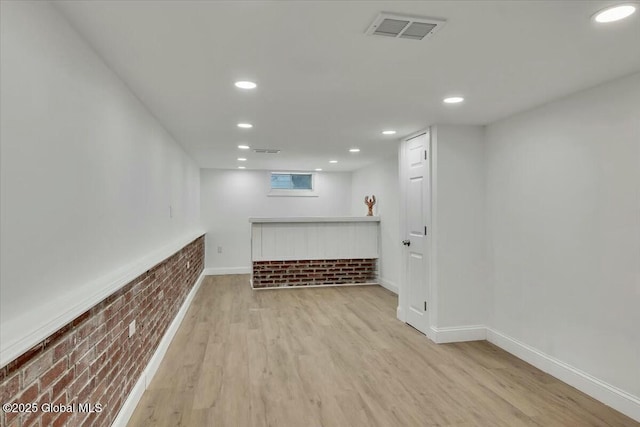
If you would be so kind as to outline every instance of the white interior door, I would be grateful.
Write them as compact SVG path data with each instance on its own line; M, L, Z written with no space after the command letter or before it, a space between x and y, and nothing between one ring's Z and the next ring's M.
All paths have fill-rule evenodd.
M429 134L425 133L405 141L404 169L408 172L404 174L405 184L405 230L404 251L405 263L406 317L406 322L423 333L428 334L429 326L428 306L429 284L429 255L430 246L428 230L430 215L430 178L429 163L430 153Z

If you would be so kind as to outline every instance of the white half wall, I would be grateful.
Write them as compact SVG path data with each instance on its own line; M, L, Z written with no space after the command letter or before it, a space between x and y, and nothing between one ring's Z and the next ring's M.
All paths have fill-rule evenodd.
M199 169L163 127L48 2L3 2L1 6L0 63L0 218L0 301L1 341L4 348L51 321L53 315L65 313L78 302L106 290L129 272L126 267L166 247L192 237L199 228Z
M484 128L480 126L437 125L431 127L432 155L432 240L433 256L432 293L435 297L437 306L435 316L430 317L434 328L467 327L486 324L489 308L488 264L486 256Z
M633 74L487 126L487 200L488 248L492 266L493 309L489 324L492 329L538 352L546 355L640 399L640 181L640 74Z
M349 216L351 203L351 173L317 172L316 179L317 197L278 197L268 196L270 181L270 171L258 170L241 170L201 169L200 175L201 191L201 217L206 233L206 247L205 266L212 271L234 269L242 272L251 267L251 242L249 217L341 216Z
M359 221L328 221L318 216L318 221L288 222L260 222L252 222L252 261L316 260L349 259L370 259L379 257L379 220L375 217L361 217Z
M400 228L400 221L398 160L397 154L384 160L353 172L352 181L351 214L355 216L366 215L368 209L364 202L364 197L375 195L377 200L374 210L374 215L381 217L380 230L381 238L380 242L379 277L381 284L397 294L401 276L400 272L402 251Z

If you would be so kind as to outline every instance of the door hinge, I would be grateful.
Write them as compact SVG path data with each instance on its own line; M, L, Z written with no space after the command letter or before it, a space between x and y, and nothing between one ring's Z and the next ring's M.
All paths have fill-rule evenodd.
M425 300L424 305L424 311L427 311L427 303Z
M425 224L424 229L424 234L426 237L427 233L427 227Z
M427 152L425 149L424 154L424 160L427 160Z

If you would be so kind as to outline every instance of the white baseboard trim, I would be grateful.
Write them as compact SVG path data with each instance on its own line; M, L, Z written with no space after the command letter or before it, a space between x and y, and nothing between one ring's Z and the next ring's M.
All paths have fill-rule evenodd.
M399 306L398 306L396 311L396 315L397 319L401 321L406 323L403 309Z
M160 365L163 358L185 315L201 285L205 276L203 271L190 292L161 340L155 352L125 401L111 427L126 427L138 404L144 392L150 384Z
M381 277L378 277L378 281L381 286L394 293L397 295L398 293L398 286L394 283L388 280Z
M486 339L497 346L547 373L572 386L595 399L640 422L640 398L617 388L598 379L593 376L561 361L511 337L490 328L486 328Z
M126 427L134 412L146 389L145 376L145 371L141 376L134 386L124 403L112 425L112 427Z
M440 328L430 327L432 333L431 336L433 341L439 344L448 343L474 341L486 340L486 327L483 325L467 325L469 326L451 327L446 327Z
M251 267L229 267L225 268L204 268L204 275L223 275L246 274L251 274Z

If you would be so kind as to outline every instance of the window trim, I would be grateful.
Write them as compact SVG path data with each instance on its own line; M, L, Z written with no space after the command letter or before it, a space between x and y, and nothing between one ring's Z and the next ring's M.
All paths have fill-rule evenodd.
M318 197L317 188L316 172L306 172L272 171L268 175L268 181L267 185L268 191L267 196L272 197ZM271 189L271 176L274 174L308 175L311 175L311 190L305 189Z

